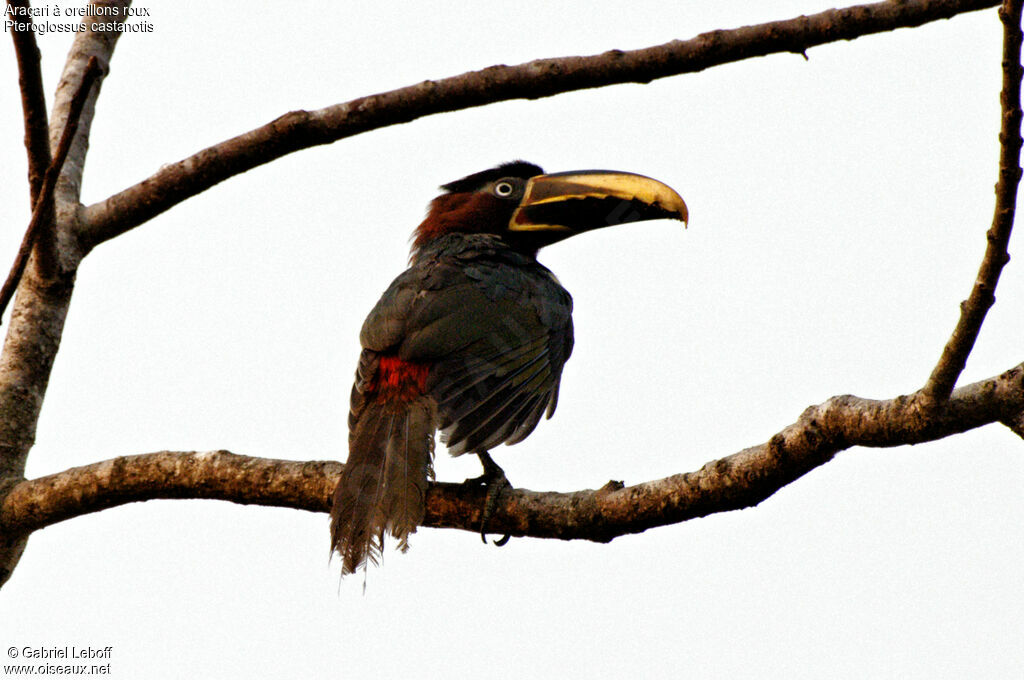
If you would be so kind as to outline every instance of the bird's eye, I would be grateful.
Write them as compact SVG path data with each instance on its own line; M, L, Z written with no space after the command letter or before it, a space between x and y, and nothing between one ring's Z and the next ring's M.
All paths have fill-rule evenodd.
M494 185L494 194L499 197L505 198L511 196L515 191L515 187L511 181L506 180L502 180Z

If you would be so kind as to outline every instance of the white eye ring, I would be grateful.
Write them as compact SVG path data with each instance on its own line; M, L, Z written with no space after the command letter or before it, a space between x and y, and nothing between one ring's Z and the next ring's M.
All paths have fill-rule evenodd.
M515 189L512 183L506 180L502 180L495 185L494 190L495 195L499 197L509 197L514 193Z

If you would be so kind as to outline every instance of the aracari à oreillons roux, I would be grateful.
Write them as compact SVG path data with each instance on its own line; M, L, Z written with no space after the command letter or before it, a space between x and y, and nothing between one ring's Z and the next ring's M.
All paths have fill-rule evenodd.
M446 184L415 233L409 268L393 281L364 322L360 336L362 347L351 397L349 421L349 456L333 498L331 513L332 548L341 555L344 575L380 558L385 532L395 537L401 550L424 517L428 479L433 477L434 434L438 429L452 456L470 452L481 456L491 501L507 482L487 452L500 443L517 444L533 431L544 413L550 418L556 406L562 369L573 348L572 299L553 274L535 259L540 248L579 233L610 225L665 218L688 220L687 206L675 191L654 179L628 173L593 170L547 174L531 163L515 161Z

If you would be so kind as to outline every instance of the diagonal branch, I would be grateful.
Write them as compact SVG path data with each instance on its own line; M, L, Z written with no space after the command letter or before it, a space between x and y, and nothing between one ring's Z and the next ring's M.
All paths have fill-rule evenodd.
M695 38L632 51L613 50L600 55L539 60L515 66L497 66L436 81L429 81L313 111L293 111L263 126L203 150L190 157L164 167L146 180L87 208L80 237L86 250L129 230L185 200L229 178L293 152L430 115L516 99L537 99L572 91L624 83L642 83L754 57L783 52L803 54L810 47L948 18L957 14L995 6L997 0L892 0L734 29L709 32Z
M1007 0L998 13L1004 26L1002 63L1003 75L1001 98L1001 117L999 171L993 220L987 235L986 251L970 295L961 305L960 318L933 371L921 392L922 405L927 412L949 397L957 380L964 369L989 308L995 303L995 291L1002 269L1009 261L1008 245L1014 221L1018 187L1021 176L1020 158L1022 142L1021 135L1021 46L1022 42L1021 19L1022 1Z
M28 158L28 173L30 189L30 201L33 206L42 188L44 174L51 161L48 134L47 111L41 71L41 57L36 41L35 35L31 28L24 27L31 22L15 22L11 33L19 71L19 84L22 102L25 131L25 142ZM7 0L8 7L29 11L30 5L29 0Z
M26 265L35 245L40 240L40 233L44 230L53 228L53 194L57 181L69 152L85 102L100 72L96 57L91 57L81 82L72 99L69 114L55 156L47 169L34 206L33 213L10 272L0 291L0 318L3 315L20 281ZM55 256L52 252L39 258L40 263L51 272L55 264Z
M768 442L706 464L699 470L627 487L611 481L601 489L561 493L519 489L507 494L490 523L492 531L519 536L606 541L622 535L756 504L851 446L888 447L934 440L989 424L1024 409L1024 362L998 376L957 389L927 424L916 417L912 396L878 401L842 395L810 408ZM77 516L133 502L169 498L200 498L327 512L342 464L325 461L300 462L264 459L219 452L163 452L112 459L17 484L0 503L0 529L9 535L27 533ZM459 484L433 484L428 492L425 526L478 531L484 491Z

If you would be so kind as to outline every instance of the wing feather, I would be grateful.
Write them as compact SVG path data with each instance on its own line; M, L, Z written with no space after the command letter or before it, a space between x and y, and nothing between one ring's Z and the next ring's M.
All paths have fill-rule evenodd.
M364 347L380 353L394 354L403 360L426 363L432 366L425 390L436 403L436 422L452 454L485 450L504 442L519 442L533 430L546 410L549 418L556 404L562 369L573 347L572 299L548 270L529 256L513 251L493 236L461 234L443 238L420 253L412 267L397 278L368 317L361 335Z

